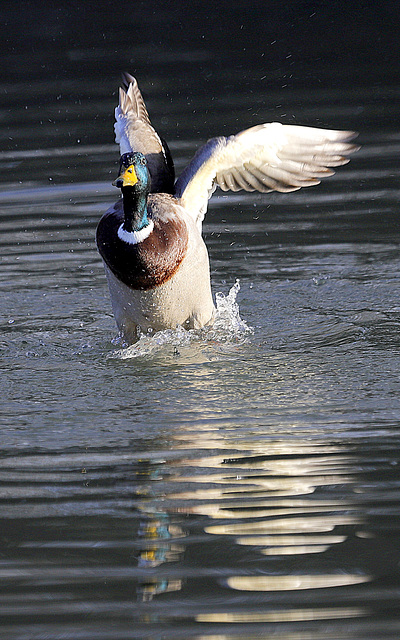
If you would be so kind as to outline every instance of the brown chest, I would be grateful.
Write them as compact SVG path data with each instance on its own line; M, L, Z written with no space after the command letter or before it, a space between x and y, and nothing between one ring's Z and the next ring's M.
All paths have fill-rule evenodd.
M154 228L151 234L144 240L136 244L125 242L118 237L118 230L124 220L119 210L115 209L103 217L99 224L97 231L97 242L99 251L104 261L118 279L133 289L146 290L155 288L165 283L175 274L186 254L188 242L188 232L185 222L180 218L171 216L164 220L153 217Z

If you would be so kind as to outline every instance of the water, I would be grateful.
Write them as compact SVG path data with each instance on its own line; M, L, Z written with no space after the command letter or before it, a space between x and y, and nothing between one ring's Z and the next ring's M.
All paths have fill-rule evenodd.
M45 14L31 1L23 12L6 5L2 44L0 131L1 320L0 611L1 636L10 640L270 640L395 640L399 639L400 369L399 135L396 120L399 86L392 55L395 26L383 3L377 17L367 3L357 17L359 29L346 29L354 18L351 7L310 9L293 1L271 13L263 3L222 2L215 11L202 4L187 16L179 2L167 10L152 2L121 5L120 13L107 4L91 14L76 2L66 8L56 2ZM136 73L155 125L168 138L178 173L202 141L268 120L359 130L362 147L349 164L319 186L291 194L215 194L204 226L219 314L215 327L198 332L168 331L145 337L128 349L116 335L103 268L94 243L95 224L118 193L111 185L119 160L111 137L119 68ZM372 46L379 16L379 47ZM229 12L229 31L220 19Z

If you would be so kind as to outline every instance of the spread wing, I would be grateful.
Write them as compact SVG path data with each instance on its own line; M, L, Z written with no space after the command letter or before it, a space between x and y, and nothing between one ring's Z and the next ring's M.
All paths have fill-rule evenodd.
M172 193L174 188L174 170L172 158L166 142L161 139L151 124L149 116L142 96L135 78L129 74L123 74L124 86L119 91L119 104L115 110L115 138L120 147L120 155L132 151L141 151L146 157L151 178L151 191Z
M279 123L269 123L256 126L229 137L222 137L211 139L198 151L177 181L175 188L175 195L181 198L181 203L200 224L206 212L208 199L218 185L223 190L236 191L240 190L266 192L274 191L288 192L320 183L321 178L334 174L332 168L345 164L349 161L347 155L357 150L358 146L348 143L358 134L348 131L327 130L293 125L283 125Z

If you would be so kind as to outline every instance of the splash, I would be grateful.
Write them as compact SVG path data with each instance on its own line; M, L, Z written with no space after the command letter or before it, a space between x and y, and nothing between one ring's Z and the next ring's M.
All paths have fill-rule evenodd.
M230 341L240 339L249 334L252 333L252 329L241 319L239 311L239 304L235 301L240 290L240 284L238 279L231 288L227 296L220 292L216 293L216 316L213 325L205 330L208 339L214 339L222 341Z
M220 292L216 293L216 313L213 325L199 330L187 330L180 326L175 329L169 329L153 333L149 332L141 335L138 341L134 345L127 346L119 335L113 342L117 346L122 345L120 349L111 353L110 357L121 359L126 359L147 356L162 351L166 346L170 352L172 346L174 356L178 355L183 348L198 344L203 347L211 345L215 346L226 345L236 345L246 342L253 331L240 316L239 307L236 299L241 287L237 279L227 295Z

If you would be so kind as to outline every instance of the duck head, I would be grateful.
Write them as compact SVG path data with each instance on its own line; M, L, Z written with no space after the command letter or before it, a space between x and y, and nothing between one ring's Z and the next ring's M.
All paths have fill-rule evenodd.
M123 227L126 232L139 231L149 225L147 206L147 198L150 191L151 181L145 156L139 152L131 152L121 155L119 176L112 184L121 189L123 200L124 220Z

